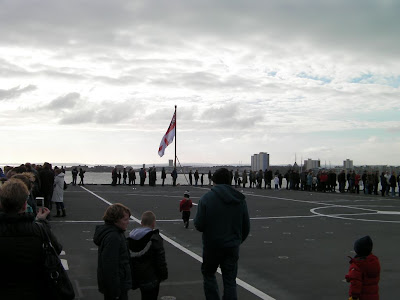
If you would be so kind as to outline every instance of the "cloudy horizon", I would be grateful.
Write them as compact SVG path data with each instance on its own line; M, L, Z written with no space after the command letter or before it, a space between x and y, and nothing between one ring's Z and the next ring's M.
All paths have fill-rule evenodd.
M2 122L0 138L3 142L1 161L19 163L30 162L80 162L86 164L163 164L174 157L174 147L170 145L161 159L157 154L160 141L167 129L177 104L177 155L181 163L250 164L251 154L269 152L271 165L289 164L310 158L328 162L332 165L341 165L345 159L352 159L355 165L400 165L400 76L399 1L319 1L315 0L233 1L132 1L37 1L7 0L0 2L0 115Z

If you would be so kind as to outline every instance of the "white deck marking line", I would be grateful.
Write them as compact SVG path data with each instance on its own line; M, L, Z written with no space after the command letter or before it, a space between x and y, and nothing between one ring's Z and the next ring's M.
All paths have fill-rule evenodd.
M367 212L363 213L350 213L334 214L329 215L331 216L350 216L365 215L375 215L379 213L377 212Z
M321 209L325 209L328 207L318 207L310 210L313 213L320 216L324 217L340 219L358 221L369 222L388 223L400 223L400 221L381 220L371 219L364 219L344 217L341 215L336 215L334 214L330 215L319 213L315 210ZM364 213L364 215L367 214L379 214L379 212L375 210L374 213ZM360 208L352 208L355 209L359 209L363 210ZM344 206L342 206L348 208L350 207ZM365 210L369 210L367 209L362 209Z
M131 193L129 194L125 194L129 196L130 195L138 195L148 197L165 197L176 198L180 198L176 196L160 195L155 195L143 194L139 194ZM197 206L199 204L192 202L193 205ZM191 199L197 198L201 198L199 197L191 197ZM180 200L179 200L177 201L182 201Z
M314 204L330 206L334 207L336 206L345 207L347 206L341 205L329 204L329 203L313 201L300 200L288 198L277 197L262 195L253 194L243 193L245 195L256 197L268 198L281 200L288 201L305 203L310 204ZM346 207L352 208L354 208L350 206L348 206Z
M259 220L276 219L280 219L301 218L311 218L320 217L319 215L315 214L314 215L300 216L289 216L269 217L253 217L249 219L252 220ZM52 223L104 223L104 221L103 220L95 221L87 221L79 220L81 221L67 220L64 221L62 220L58 221L52 221ZM157 219L157 223L168 222L182 222L182 219ZM363 213L364 214L362 215L367 214L369 213ZM191 222L194 219L190 219ZM370 213L373 214L377 214L375 213ZM353 215L357 215L355 214L350 214Z
M378 220L360 219L352 218L348 218L337 216L333 215L335 214L330 215L318 213L314 210L320 209L324 209L329 207L333 207L346 208L360 210L368 211L377 213L379 211L375 209L372 209L363 208L356 206L342 205L334 204L330 204L322 202L299 200L288 198L275 197L262 195L250 194L243 194L256 197L268 198L288 201L299 202L303 203L314 204L325 205L325 207L319 207L311 209L310 212L321 216L328 217L346 219L360 221L366 221L370 222L372 221L376 222L391 223L400 223L400 221L392 221ZM390 213L385 213L388 214Z
M89 220L84 221L80 220L81 221L67 220L61 220L53 221L52 219L51 223L104 223L104 221L102 220L97 221ZM85 232L91 232L89 231L82 231Z
M282 219L299 218L308 218L321 217L317 215L307 215L305 216L286 216L270 217L253 217L249 219L252 220L259 220L276 219Z
M163 196L161 197L177 198L179 199L183 197L179 196L173 196L161 194L152 194L136 193L129 193L125 195L137 195L149 197L151 196L154 197L158 197ZM198 197L194 196L196 197L189 197L192 199L196 198L200 198L202 197Z
M261 298L261 299L270 300L277 300L266 294L238 278L236 278L236 280L237 284L247 290L251 293ZM160 235L163 239L183 252L187 254L198 261L202 263L202 257L201 257L168 237L161 233L160 234ZM112 205L112 203L94 193L86 188L82 186L80 187L85 190L99 199L106 203L110 205ZM140 220L132 216L130 218L140 224L141 222ZM221 272L220 268L217 269L218 273L221 274Z
M396 215L400 215L400 212L396 211L378 211L378 214L383 214Z
M182 222L182 219L168 219L170 220L166 219L157 219L157 223L160 222ZM189 219L189 221L193 221L193 219Z

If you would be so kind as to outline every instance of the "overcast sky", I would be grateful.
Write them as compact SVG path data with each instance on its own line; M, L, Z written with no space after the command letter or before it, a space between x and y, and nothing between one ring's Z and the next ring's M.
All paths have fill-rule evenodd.
M400 1L380 0L333 0L214 1L92 0L81 1L35 0L0 0L0 77L1 163L52 162L99 164L154 164L165 163L174 157L174 146L170 145L161 159L157 153L160 142L168 127L177 104L177 156L181 163L250 164L251 154L268 151L271 165L292 164L308 158L321 160L321 164L342 164L346 158L352 159L355 165L374 164L400 165Z

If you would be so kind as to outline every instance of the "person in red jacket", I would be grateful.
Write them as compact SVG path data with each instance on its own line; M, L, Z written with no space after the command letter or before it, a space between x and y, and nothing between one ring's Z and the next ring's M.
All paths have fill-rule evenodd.
M189 191L185 191L184 196L184 197L180 202L180 212L182 212L182 220L183 218L185 228L188 228L189 225L190 211L193 205L191 200Z
M326 187L328 179L328 176L326 172L324 171L322 171L322 175L321 173L320 178L321 188L323 192L326 192Z
M350 266L349 271L345 277L348 283L350 281L349 300L379 300L379 291L380 269L380 263L378 257L372 254L372 250L373 244L372 240L369 236L365 236L355 241L354 248L356 255L354 258L350 258Z
M355 189L357 194L359 194L360 187L359 186L359 185L361 178L360 174L357 174L356 172L355 177Z

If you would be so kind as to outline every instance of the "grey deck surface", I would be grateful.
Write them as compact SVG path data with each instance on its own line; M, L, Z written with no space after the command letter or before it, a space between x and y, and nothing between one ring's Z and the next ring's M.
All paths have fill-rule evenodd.
M381 260L380 299L398 299L399 292L400 264L398 260L400 241L400 198L350 194L264 190L246 188L242 190L246 197L251 219L250 235L240 248L239 270L238 275L241 284L238 288L239 299L324 299L347 299L348 283L344 282L344 276L348 270L348 256L353 256L353 243L356 238L369 234L374 242L374 252ZM158 218L157 227L166 238L165 245L170 278L161 285L159 299L205 299L202 287L201 263L194 257L201 256L201 234L195 230L192 221L188 230L184 228L179 211L179 203L186 189L190 190L192 200L195 204L210 187L167 186L163 187L88 185L83 187L69 186L64 195L67 218L53 218L50 225L64 247L65 254L61 258L66 260L69 268L68 272L76 290L77 299L102 299L102 295L98 292L96 279L97 249L92 240L95 226L102 223L102 216L109 203L121 202L130 208L134 218L140 219L141 213L146 210L153 210ZM130 291L130 299L140 299L140 291ZM139 226L133 219L127 232ZM193 206L191 218L195 216L197 207ZM221 292L222 288L221 276L217 275Z

